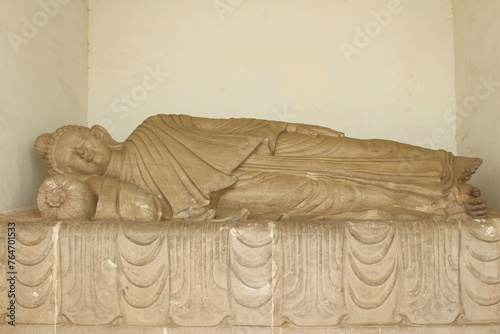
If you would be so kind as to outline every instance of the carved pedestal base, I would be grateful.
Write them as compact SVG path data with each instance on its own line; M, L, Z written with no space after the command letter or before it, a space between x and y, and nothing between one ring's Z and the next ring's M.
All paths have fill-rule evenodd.
M448 334L451 327L461 333L496 333L500 324L500 218L475 220L351 221L296 222L247 221L239 223L220 223L169 222L151 223L67 222L4 222L0 224L0 249L1 277L0 283L1 331L8 329L12 313L7 308L14 299L16 328L36 332L42 327L49 331L56 326L58 333L83 333L90 329L80 325L99 325L93 333L121 333L131 330L135 333L196 333L199 327L205 327L204 333L234 333L237 327L241 333L301 333L307 328L312 333L357 333L366 326L366 332L400 333L427 333L431 327ZM16 239L8 239L14 227ZM16 259L9 262L9 249ZM15 298L9 294L14 287Z

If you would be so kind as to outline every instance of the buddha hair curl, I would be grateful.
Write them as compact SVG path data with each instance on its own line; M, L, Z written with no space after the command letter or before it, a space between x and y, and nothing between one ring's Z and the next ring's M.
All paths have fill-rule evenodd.
M82 131L90 134L102 140L109 145L112 150L119 150L124 144L114 140L104 127L99 125L95 125L91 128L75 125L67 125L59 128L52 133L41 134L36 140L34 145L37 152L42 158L46 160L49 166L49 170L48 171L50 175L62 175L67 173L64 168L58 165L55 156L55 149L60 138L66 131Z

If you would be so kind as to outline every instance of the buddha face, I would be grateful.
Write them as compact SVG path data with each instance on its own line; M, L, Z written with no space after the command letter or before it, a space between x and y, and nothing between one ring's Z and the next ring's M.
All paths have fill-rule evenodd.
M58 165L70 173L85 175L103 175L107 169L111 159L111 149L105 142L91 134L83 131L71 130L63 133L57 143L55 149L55 159Z

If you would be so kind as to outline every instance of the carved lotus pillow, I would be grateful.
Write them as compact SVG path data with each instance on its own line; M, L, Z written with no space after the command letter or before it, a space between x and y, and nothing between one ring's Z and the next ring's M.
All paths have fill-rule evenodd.
M88 185L78 179L66 176L58 175L45 179L39 189L37 197L37 204L42 217L54 220L90 220L95 212L97 199Z

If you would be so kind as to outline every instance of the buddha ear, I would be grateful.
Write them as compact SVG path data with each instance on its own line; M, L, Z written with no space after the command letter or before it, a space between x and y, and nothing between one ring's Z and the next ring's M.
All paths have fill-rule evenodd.
M96 136L105 142L109 145L111 149L118 149L122 148L123 144L114 140L109 133L105 128L99 125L95 125L91 127L91 132Z

